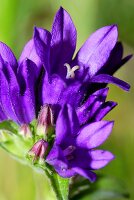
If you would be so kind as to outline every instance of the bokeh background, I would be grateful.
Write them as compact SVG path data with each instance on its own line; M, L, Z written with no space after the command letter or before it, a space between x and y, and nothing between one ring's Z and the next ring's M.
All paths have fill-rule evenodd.
M60 6L62 6L70 13L78 31L78 42L77 49L87 39L90 33L103 26L115 23L118 24L119 30L119 38L123 43L125 48L124 55L130 54L134 52L134 0L58 0L40 0L36 1L30 0L0 0L0 41L2 41L9 45L13 50L18 59L20 54L20 53L26 41L27 41L32 37L33 27L38 26L44 27L50 30L53 18L55 13ZM119 106L114 109L107 117L109 119L114 119L116 123L114 127L113 133L103 147L109 149L116 155L116 159L111 164L100 172L118 179L125 184L125 188L130 194L130 199L134 200L134 63L133 59L115 74L132 85L131 90L128 94L115 86L110 86L110 90L108 99L110 99L118 102ZM53 195L45 181L45 178L40 175L33 172L31 168L20 164L11 158L7 153L0 149L0 200L53 200Z

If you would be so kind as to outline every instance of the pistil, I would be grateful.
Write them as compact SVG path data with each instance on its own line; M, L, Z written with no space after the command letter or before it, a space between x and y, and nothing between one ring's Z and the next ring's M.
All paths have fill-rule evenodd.
M71 68L71 66L67 63L66 63L63 65L67 68L67 72L66 79L70 79L71 77L71 79L75 78L75 71L79 69L81 67L77 66L77 65Z

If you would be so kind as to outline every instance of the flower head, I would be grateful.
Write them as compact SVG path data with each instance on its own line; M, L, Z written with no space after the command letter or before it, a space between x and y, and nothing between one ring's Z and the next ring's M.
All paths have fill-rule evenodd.
M117 42L118 34L117 25L106 26L99 29L91 35L74 56L76 45L77 34L76 29L70 16L64 8L60 8L56 14L53 24L51 32L44 29L35 27L33 37L26 45L18 61L9 47L0 41L0 117L2 132L5 138L1 135L0 142L1 146L22 160L29 161L29 155L33 156L32 165L36 164L45 171L47 167L51 165L59 175L66 178L79 174L94 182L96 175L91 171L102 168L115 157L110 152L101 150L94 149L103 143L109 135L113 126L113 122L105 121L101 121L104 116L118 104L112 101L106 101L108 89L105 85L112 83L126 90L129 90L130 85L112 75L117 70L132 57L130 55L122 59L123 53L123 48L121 43Z
M77 116L74 109L68 105L63 107L58 117L56 124L56 136L53 148L51 150L46 158L46 162L53 166L59 175L66 178L69 178L77 174L79 174L87 178L91 181L95 181L96 175L91 170L96 170L101 168L108 164L114 157L110 152L102 150L96 150L95 148L101 145L107 138L111 132L113 126L113 122L107 121L101 121L92 123L85 126L81 128L79 124Z
M76 47L77 34L76 29L70 16L65 9L61 7L56 14L55 18L53 23L51 32L44 29L35 27L34 32L33 38L28 43L25 47L21 56L20 61L27 57L31 59L38 65L42 64L44 66L45 72L42 78L41 90L42 98L42 104L48 103L53 104L59 104L68 103L76 107L79 106L83 99L84 94L86 96L90 94L96 90L96 83L97 85L97 89L104 87L108 83L113 83L126 90L129 90L129 85L123 81L119 80L119 79L112 76L115 71L116 71L132 57L130 55L122 59L123 55L123 48L121 43L117 42L118 36L117 26L115 25L107 26L99 29L90 36L77 53L74 58L74 54Z
M94 92L106 86L107 83L113 83L126 90L129 90L129 85L123 81L112 76L115 71L119 69L122 65L130 59L131 55L128 56L122 60L123 52L123 48L121 43L117 42L118 35L117 26L115 25L107 26L99 29L90 36L77 53L74 58L74 53L76 48L77 32L69 13L61 7L56 14L53 24L51 32L44 29L35 27L33 37L26 45L17 63L17 61L12 51L4 43L0 42L0 83L1 87L0 94L1 99L0 108L0 117L1 121L6 120L12 120L20 124L29 124L33 119L37 118L42 106L47 104L53 106L54 115L57 116L61 106L66 103L75 107L76 109L81 106L83 102L87 101ZM109 103L110 107L112 107L113 103Z

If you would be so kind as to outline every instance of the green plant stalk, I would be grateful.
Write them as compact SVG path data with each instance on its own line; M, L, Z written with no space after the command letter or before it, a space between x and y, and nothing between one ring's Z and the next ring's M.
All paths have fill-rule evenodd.
M51 174L46 170L46 175L53 190L55 194L56 198L56 200L68 200L69 190L69 179L66 179L61 177L55 172Z

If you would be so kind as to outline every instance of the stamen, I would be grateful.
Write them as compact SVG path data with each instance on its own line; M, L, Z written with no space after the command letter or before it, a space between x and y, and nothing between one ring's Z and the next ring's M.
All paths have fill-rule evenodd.
M75 78L75 73L73 73L81 67L77 66L77 65L71 68L71 66L67 63L64 64L64 65L67 69L67 73L66 77L67 79L71 78Z
M67 147L64 151L64 156L68 156L72 154L76 148L77 147L71 145Z

